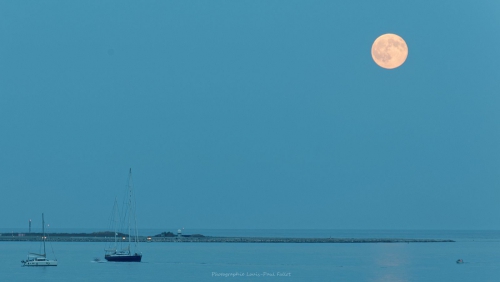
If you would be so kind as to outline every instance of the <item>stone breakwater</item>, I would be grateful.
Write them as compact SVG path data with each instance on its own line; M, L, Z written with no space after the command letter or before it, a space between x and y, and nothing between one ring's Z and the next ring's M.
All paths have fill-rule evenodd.
M384 238L299 238L243 237L211 237L207 236L201 237L149 237L141 236L138 241L143 242L153 243L158 242L172 242L179 243L188 242L211 243L433 243L454 242L453 240L443 239L406 239ZM47 240L54 242L110 242L114 241L114 237L94 237L48 236ZM0 236L0 241L40 241L40 236ZM128 237L122 237L121 240L128 241Z

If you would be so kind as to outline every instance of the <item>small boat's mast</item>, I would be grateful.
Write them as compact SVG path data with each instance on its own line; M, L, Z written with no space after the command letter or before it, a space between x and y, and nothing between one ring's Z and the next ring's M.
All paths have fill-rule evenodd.
M44 226L45 228L44 219L44 213L42 213L42 232L43 234L42 237L44 250L43 248L43 256L46 257L46 253L45 240L45 235Z
M115 198L113 210L113 214L112 219L113 223L112 223L114 227L114 243L115 251L117 248L117 224L118 226L117 219L117 200L115 196Z

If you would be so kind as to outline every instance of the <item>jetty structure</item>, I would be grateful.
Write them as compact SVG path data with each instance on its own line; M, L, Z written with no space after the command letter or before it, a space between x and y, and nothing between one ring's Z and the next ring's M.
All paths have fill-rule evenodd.
M174 236L171 232L164 232L153 236L138 236L137 240L140 242L154 243L158 243L162 242L167 243L172 242L181 243L185 242L194 243L192 242L201 243L437 243L454 242L453 240L447 239L425 239L397 238L298 238L292 237L288 238L278 237L236 237L206 236L199 234ZM115 232L109 231L104 232L82 233L52 233L50 240L53 242L112 242L115 240ZM0 241L35 241L39 240L42 234L38 233L23 234L19 233L0 234ZM128 242L128 234L117 233L116 236Z

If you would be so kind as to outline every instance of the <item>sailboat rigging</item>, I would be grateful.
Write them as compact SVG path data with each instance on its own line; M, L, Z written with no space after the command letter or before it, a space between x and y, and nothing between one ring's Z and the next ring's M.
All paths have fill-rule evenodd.
M43 250L43 254L31 253L28 254L28 256L27 260L20 261L22 262L23 266L57 266L58 263L56 259L53 260L47 259L46 254L46 246L45 242L47 237L45 234L45 230L44 215L42 212L42 234Z
M118 262L140 262L142 258L142 253L138 252L138 235L135 214L135 201L133 193L132 173L130 168L127 187L128 189L128 199L124 203L125 207L123 207L123 217L118 217L118 206L116 198L114 204L112 218L114 229L114 245L110 248L105 249L105 258L107 261ZM127 221L128 231L128 245L125 236L120 241L117 237L118 233L118 223L124 224ZM134 251L131 251L131 245L134 244ZM134 225L132 230L131 224L132 226L132 219Z

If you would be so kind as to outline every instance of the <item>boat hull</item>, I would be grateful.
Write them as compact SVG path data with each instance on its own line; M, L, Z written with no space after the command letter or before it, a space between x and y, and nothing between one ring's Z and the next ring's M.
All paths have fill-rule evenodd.
M57 266L57 261L28 261L23 263L23 266Z
M142 256L142 255L137 254L135 255L105 255L105 259L108 261L113 262L141 262Z

